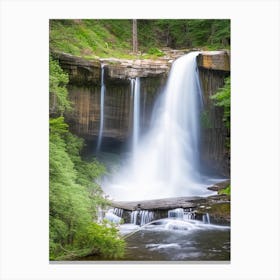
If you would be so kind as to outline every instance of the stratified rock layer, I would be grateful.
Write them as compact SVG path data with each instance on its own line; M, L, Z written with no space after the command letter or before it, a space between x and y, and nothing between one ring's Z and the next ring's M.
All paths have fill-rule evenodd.
M230 131L225 127L223 119L223 108L215 106L214 102L211 98L217 91L219 88L223 87L225 78L230 75L230 57L227 51L222 51L216 52L204 52L197 57L200 76L200 80L203 93L204 111L204 116L207 120L208 124L202 124L201 160L205 164L207 168L212 168L213 170L217 170L225 176L230 177L230 155L226 143L226 139L229 135Z

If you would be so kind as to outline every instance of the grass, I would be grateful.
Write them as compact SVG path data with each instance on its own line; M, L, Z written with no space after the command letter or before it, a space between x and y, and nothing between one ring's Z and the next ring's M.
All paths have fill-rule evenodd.
M130 20L126 20L118 21L112 20L105 22L102 20L83 20L79 22L74 22L71 20L52 20L50 23L50 48L54 50L61 51L89 59L93 59L99 57L101 58L112 57L124 58L131 59L139 57L131 53L131 25Z
M219 191L218 194L225 194L229 196L230 196L231 192L230 186L229 184L226 188Z

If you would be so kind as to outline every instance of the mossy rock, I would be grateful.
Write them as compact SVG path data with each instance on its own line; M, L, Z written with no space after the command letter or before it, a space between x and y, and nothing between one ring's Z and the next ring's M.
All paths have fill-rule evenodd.
M224 224L229 224L230 222L230 203L226 202L227 203L219 203L211 205L211 207L206 211L209 213L211 220L213 223Z

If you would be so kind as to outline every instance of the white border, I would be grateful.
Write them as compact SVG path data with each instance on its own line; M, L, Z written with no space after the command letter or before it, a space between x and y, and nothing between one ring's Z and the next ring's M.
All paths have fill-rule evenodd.
M0 279L122 279L216 279L280 279L279 262L279 137L279 1L273 1L95 1L8 1L1 1L1 156L1 220ZM168 18L231 18L232 22L232 209L232 249L231 264L225 265L214 264L158 265L114 265L110 264L70 265L50 265L48 261L48 18Z

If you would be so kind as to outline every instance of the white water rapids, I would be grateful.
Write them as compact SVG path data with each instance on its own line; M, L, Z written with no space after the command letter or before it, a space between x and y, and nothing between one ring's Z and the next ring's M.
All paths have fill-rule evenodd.
M145 137L139 137L139 128L134 128L133 147L133 152L130 161L109 181L105 182L102 187L106 194L117 200L141 200L181 196L204 195L209 193L205 186L199 183L199 151L200 139L199 116L202 98L199 83L198 72L196 62L196 58L199 52L192 52L179 58L173 63L164 92L160 96L161 99L156 103L150 129L148 133ZM136 111L137 120L134 120L134 125L138 125L138 117L139 108L134 108ZM139 98L139 88L137 87L134 98ZM137 101L138 107L141 103ZM138 80L135 84L139 84Z

